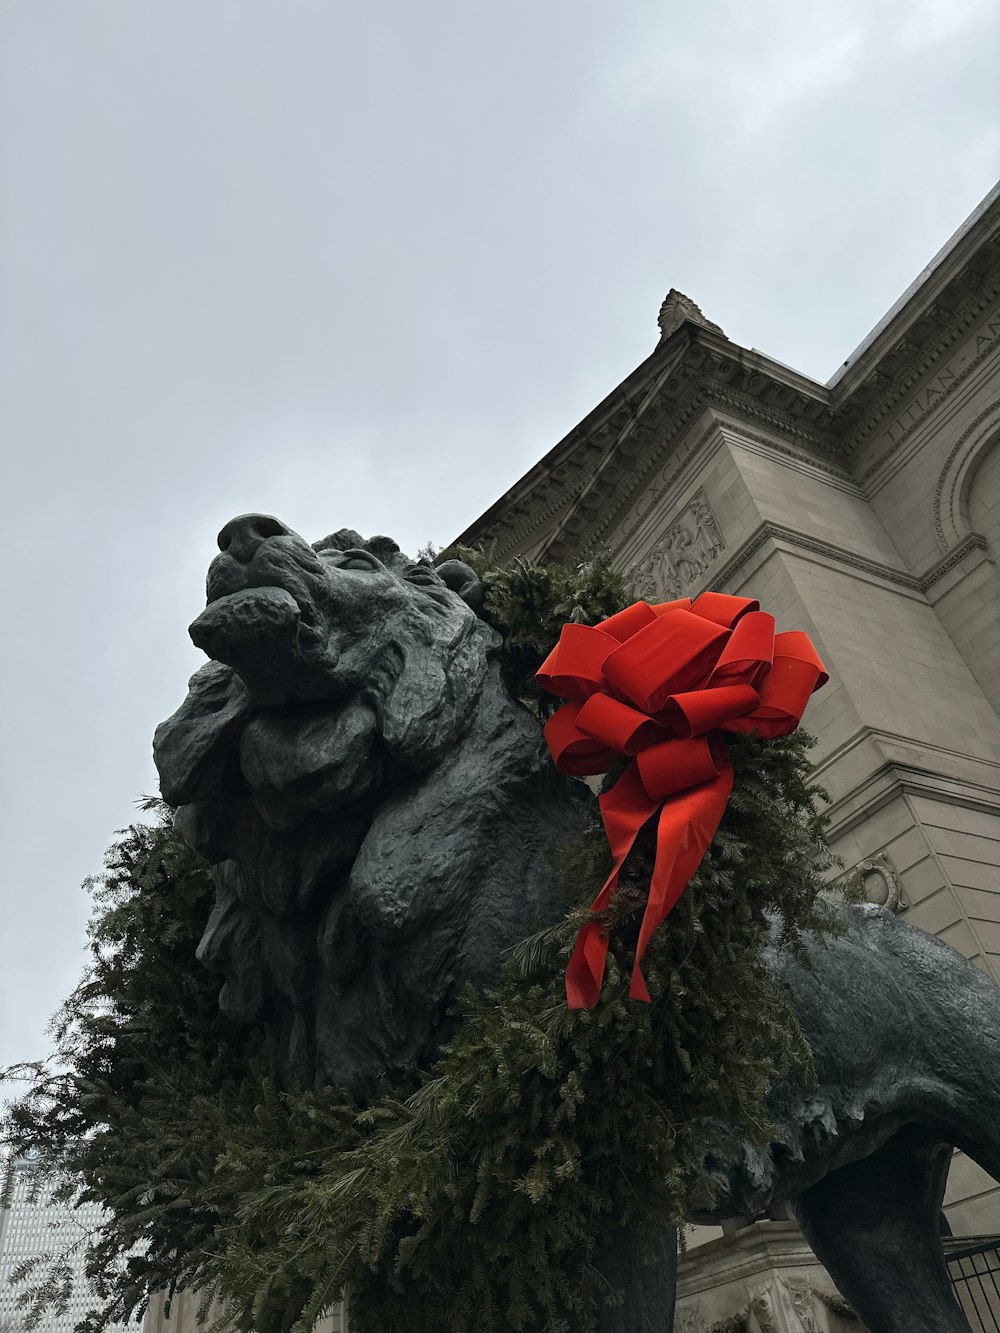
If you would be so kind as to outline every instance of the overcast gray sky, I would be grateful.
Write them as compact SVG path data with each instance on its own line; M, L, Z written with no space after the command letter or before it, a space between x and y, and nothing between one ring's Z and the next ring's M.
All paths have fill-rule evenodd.
M0 981L0 1064L45 1053L44 1023L79 976L88 902L78 886L155 778L149 754L153 726L176 707L199 657L187 638L220 525L243 510L274 512L311 540L344 525L394 535L406 549L448 540L475 518L653 349L661 297L676 285L733 337L825 381L1000 176L1000 7L992 0L502 0L0 0L0 440L3 450L1 899L6 937Z

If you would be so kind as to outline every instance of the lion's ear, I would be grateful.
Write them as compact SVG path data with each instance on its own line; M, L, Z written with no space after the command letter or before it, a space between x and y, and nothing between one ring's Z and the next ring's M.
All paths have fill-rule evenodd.
M484 601L483 586L473 568L461 560L450 559L435 567L435 571L448 588L455 593L478 614L482 612Z

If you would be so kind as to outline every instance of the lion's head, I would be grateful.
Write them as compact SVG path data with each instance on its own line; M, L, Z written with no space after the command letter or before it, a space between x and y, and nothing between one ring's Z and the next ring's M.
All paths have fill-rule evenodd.
M367 1096L380 1072L423 1059L443 1033L447 1008L462 981L489 982L503 949L556 910L551 873L539 851L579 819L579 799L551 769L536 722L506 693L496 661L500 638L477 614L482 592L472 569L454 560L439 568L406 558L388 537L365 539L346 529L311 546L275 518L248 514L225 525L207 579L208 605L191 626L192 639L213 660L192 677L184 705L158 728L153 746L164 798L175 807L179 831L213 864L218 899L198 954L225 977L220 1003L237 1019L264 1025L273 1054L289 1078L339 1084Z

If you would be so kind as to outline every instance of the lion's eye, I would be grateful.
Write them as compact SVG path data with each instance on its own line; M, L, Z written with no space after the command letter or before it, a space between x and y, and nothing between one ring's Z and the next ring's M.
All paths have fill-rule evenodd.
M378 560L367 552L359 550L352 550L343 553L342 559L338 562L339 568L361 570L371 572L380 570L382 566Z
M435 570L428 566L415 566L407 570L404 576L408 582L418 585L439 586L441 581Z

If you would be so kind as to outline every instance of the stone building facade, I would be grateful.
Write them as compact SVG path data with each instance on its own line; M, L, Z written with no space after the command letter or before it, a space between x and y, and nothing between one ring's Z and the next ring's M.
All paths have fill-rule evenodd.
M660 313L661 338L652 353L502 498L461 535L464 543L494 540L501 555L572 562L604 548L640 594L660 600L711 589L758 597L783 628L807 630L831 671L831 682L810 702L805 725L818 738L816 775L830 794L832 846L849 868L860 867L869 895L947 941L1000 982L1000 186L996 188L827 385L731 341L685 296L671 291ZM950 1177L946 1215L955 1234L1000 1233L1000 1190L975 1164L957 1156Z

